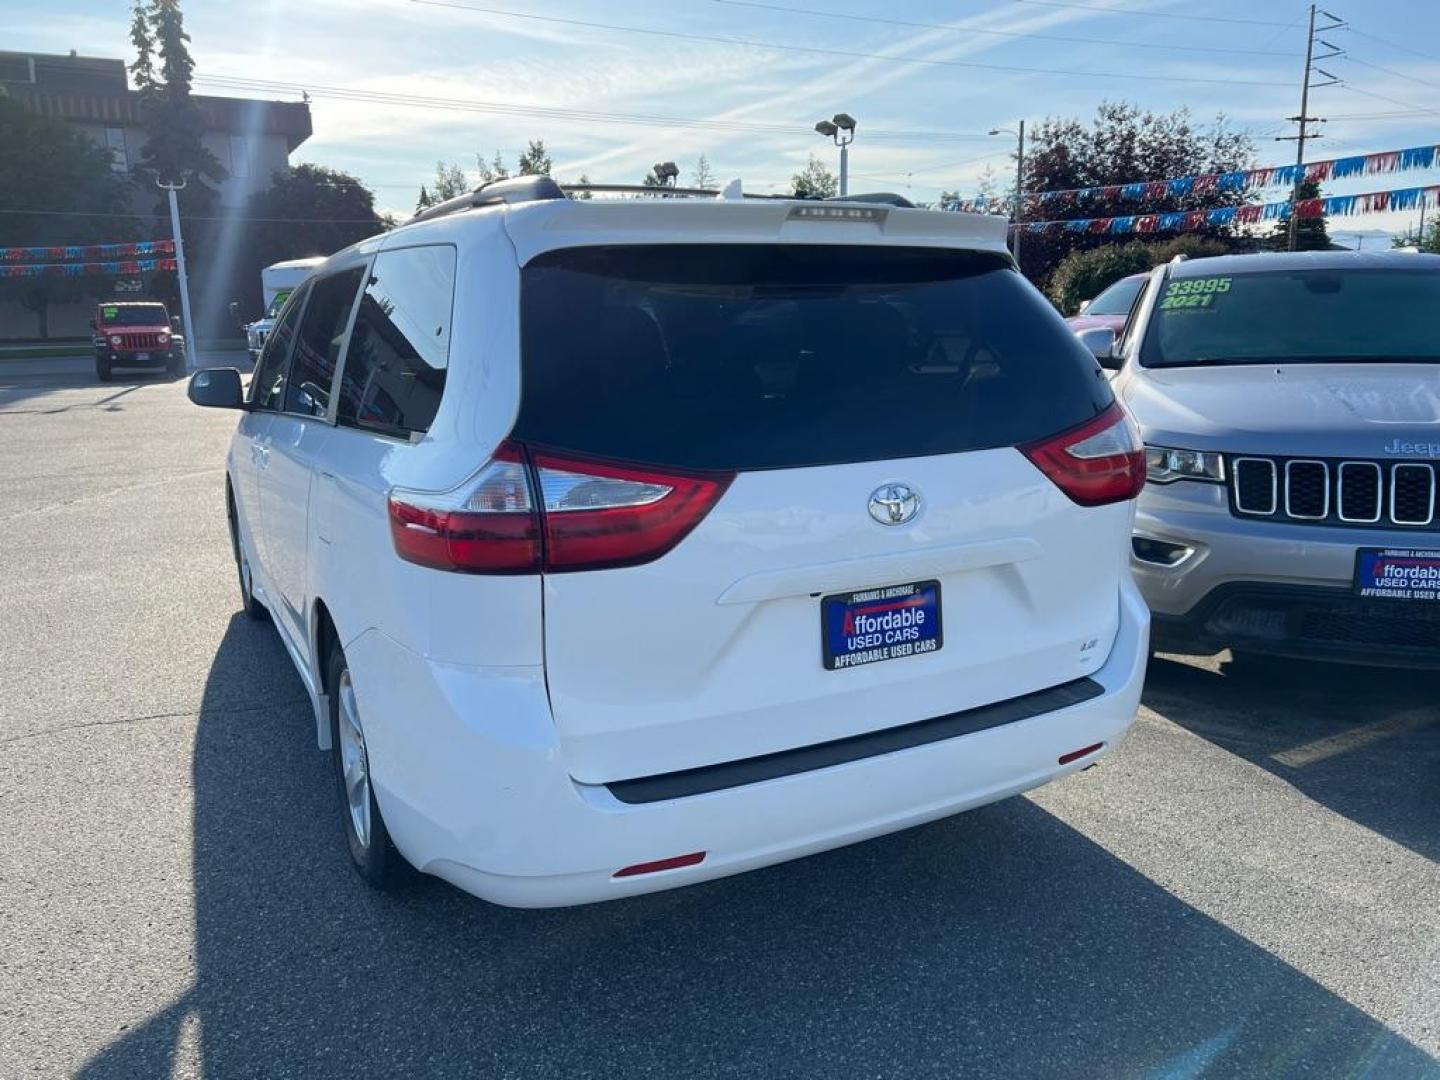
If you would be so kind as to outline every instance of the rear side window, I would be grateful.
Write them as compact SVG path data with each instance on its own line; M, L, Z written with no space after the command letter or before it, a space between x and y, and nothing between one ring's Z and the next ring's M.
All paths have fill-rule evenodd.
M341 346L355 296L364 273L363 268L355 268L319 280L313 285L299 330L286 391L284 411L323 417L328 413L329 397Z
M255 409L278 410L283 400L288 365L287 361L308 292L308 285L302 287L295 295L267 340L250 385L251 401Z
M456 257L453 246L429 246L382 253L376 259L360 302L343 369L337 415L339 423L402 436L427 431L438 409L445 384L451 328Z
M1107 407L1113 398L1090 357L1047 302L999 257L982 253L897 248L766 245L669 245L567 249L543 254L522 270L522 402L515 435L537 444L630 461L697 468L756 470L945 454L1027 442L1081 423Z

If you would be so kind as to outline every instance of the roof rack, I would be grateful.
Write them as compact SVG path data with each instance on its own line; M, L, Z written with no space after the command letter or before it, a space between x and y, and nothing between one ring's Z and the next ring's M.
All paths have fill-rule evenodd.
M504 203L521 203L566 198L565 191L548 175L528 175L486 183L474 191L444 201L415 214L411 222L426 221L473 208Z

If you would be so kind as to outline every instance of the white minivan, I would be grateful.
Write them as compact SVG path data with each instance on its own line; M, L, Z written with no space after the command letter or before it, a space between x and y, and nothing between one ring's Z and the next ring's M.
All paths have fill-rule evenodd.
M708 198L571 199L547 177L493 183L333 256L288 300L244 396L234 368L197 372L191 400L242 410L227 463L226 500L245 609L272 618L314 704L319 746L333 750L351 856L365 880L383 886L405 862L498 904L546 907L601 900L708 880L879 835L1013 795L1089 765L1120 742L1138 708L1149 621L1128 570L1133 500L1145 477L1142 447L1094 361L1007 256L1002 220L871 202Z

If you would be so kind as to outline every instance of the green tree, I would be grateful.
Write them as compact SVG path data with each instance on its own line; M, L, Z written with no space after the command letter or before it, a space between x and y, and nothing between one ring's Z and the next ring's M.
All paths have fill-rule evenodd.
M1064 315L1076 314L1082 302L1092 299L1115 282L1130 275L1144 272L1181 254L1191 257L1202 257L1223 254L1232 249L1224 241L1196 236L1182 236L1159 243L1134 240L1124 243L1113 243L1091 249L1073 251L1062 259L1050 279L1049 296Z
M1129 103L1104 102L1088 123L1076 118L1049 118L1034 128L1029 141L1022 184L1026 192L1058 191L1218 173L1252 166L1254 159L1254 144L1247 134L1231 129L1222 115L1207 125L1196 125L1188 108L1168 113L1144 112ZM1096 197L1080 202L1057 200L1038 208L1027 206L1025 217L1046 219L1132 215L1212 208L1242 204L1247 197L1243 192L1203 190L1182 195L1166 192L1137 199ZM1045 281L1067 253L1116 243L1114 236L1059 230L1042 234L1026 233L1022 247L1024 270L1032 280ZM1249 246L1249 238L1228 228L1211 228L1202 234L1240 246Z
M538 139L529 141L527 149L520 154L517 164L518 175L541 175L550 176L552 165L550 156L546 150L543 140Z
M838 194L838 178L817 158L811 154L805 167L791 178L795 196L817 198L831 198Z
M1440 254L1440 221L1433 221L1428 229L1422 230L1418 228L1396 236L1392 239L1392 246L1398 248L1406 248L1413 247L1422 252Z
M67 124L27 112L19 103L0 93L0 212L0 246L43 246L131 241L142 236L138 223L127 211L128 191L122 176L112 170L109 152ZM0 295L16 299L36 316L36 336L49 337L49 306L108 292L114 283L106 277L71 278L69 277L0 278Z
M476 158L480 177L482 182L489 182L510 178L510 172L498 148L494 154L493 159L487 164L481 155L477 153Z
M1318 217L1298 218L1295 223L1296 251L1329 250L1331 243L1324 215ZM1289 250L1290 222L1279 222L1266 239L1265 245L1269 250L1282 251ZM1317 181L1307 180L1298 186L1295 195L1297 201L1320 198L1320 186Z
M214 189L208 185L221 182L229 175L203 143L204 118L191 93L194 64L188 49L189 35L185 31L179 0L152 0L147 10L136 9L131 33L137 49L136 74L147 141L141 153L141 175L151 181L185 182L186 187L180 199L185 214L203 214L214 205ZM161 216L168 212L163 196L158 202ZM152 54L160 59L159 72L154 71Z

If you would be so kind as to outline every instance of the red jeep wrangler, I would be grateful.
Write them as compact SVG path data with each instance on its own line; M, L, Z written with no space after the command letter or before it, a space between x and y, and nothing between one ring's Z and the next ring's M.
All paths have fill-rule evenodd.
M176 377L184 375L186 367L183 339L164 305L158 302L130 302L108 301L97 305L96 316L91 320L96 361L96 375L102 381L109 381L112 367L160 366Z

